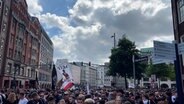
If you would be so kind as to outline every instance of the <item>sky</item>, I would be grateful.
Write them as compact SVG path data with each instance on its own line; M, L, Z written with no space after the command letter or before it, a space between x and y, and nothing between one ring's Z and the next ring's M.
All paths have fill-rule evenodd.
M41 23L51 39L54 45L54 62L57 59L67 59L70 61L91 62L97 64L102 64L109 61L109 57L111 54L111 50L113 46L113 38L110 37L115 33L117 42L119 38L121 38L125 33L127 38L134 42L139 49L153 46L153 40L158 40L168 42L172 41L174 38L173 32L172 21L171 7L170 0L26 0L28 5L28 10L31 15L38 17Z

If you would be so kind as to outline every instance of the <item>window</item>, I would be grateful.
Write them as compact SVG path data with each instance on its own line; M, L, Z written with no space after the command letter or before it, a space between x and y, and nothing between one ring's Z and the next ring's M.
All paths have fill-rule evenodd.
M14 32L16 29L16 21L13 17L13 21L12 28Z
M8 63L6 73L10 73L11 71L12 64L10 63Z
M25 74L26 78L28 75L28 69L26 67Z
M31 70L31 74L30 77L33 78L33 70Z
M25 55L23 55L22 58L22 63L25 63Z
M4 39L2 39L2 41L0 43L0 50L3 50Z
M28 69L28 75L26 76L30 77L31 73L30 75L30 69Z
M5 32L6 28L6 23L4 23L3 26L2 31Z
M9 10L7 6L5 8L5 13L6 17L8 14L8 10Z
M0 0L0 10L2 7L2 1Z
M17 50L15 50L14 54L14 58L16 58L17 52Z
M13 33L12 35L11 33L10 41L10 45L13 45L14 39Z
M18 56L17 57L20 61L21 57L21 53L22 52L18 51Z
M184 20L184 0L179 0L177 4L178 4L178 11L179 23L182 23Z
M9 58L12 58L13 53L13 49L10 48L9 51L9 55L8 53Z
M24 68L22 66L20 69L20 75L23 76L24 74Z

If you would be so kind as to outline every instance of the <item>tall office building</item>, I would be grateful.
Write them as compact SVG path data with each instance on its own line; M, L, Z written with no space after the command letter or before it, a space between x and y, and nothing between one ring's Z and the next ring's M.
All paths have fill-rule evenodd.
M39 66L40 64L38 76L39 76L39 83L41 88L50 87L51 83L51 75L53 60L53 44L49 37L48 36L44 29L42 29L41 34L40 46L39 61Z

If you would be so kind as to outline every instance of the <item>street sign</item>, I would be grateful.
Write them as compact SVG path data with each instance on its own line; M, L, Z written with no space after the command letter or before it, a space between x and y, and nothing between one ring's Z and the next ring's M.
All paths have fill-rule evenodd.
M153 57L156 59L163 59L172 60L176 60L175 45L175 44L163 42L158 41L154 41L154 48Z
M178 46L178 50L179 54L184 54L184 41L183 43L179 43Z
M135 59L135 62L148 61L148 56L143 56L145 57L141 57L137 59Z

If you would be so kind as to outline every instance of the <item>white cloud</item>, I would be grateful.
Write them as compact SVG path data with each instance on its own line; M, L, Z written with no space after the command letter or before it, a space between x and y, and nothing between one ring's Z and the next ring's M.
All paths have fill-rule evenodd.
M46 13L46 14L39 15L39 18L41 22L47 26L47 28L51 28L55 27L62 28L60 29L67 28L65 27L70 25L68 18L60 16L58 16L55 14Z
M35 15L40 14L43 10L42 6L39 4L39 0L26 0L28 5L28 10L31 15Z
M131 40L135 41L138 47L148 47L152 45L152 40L156 39L161 40L168 41L173 39L172 32L172 26L171 13L169 3L162 0L77 0L74 6L69 11L68 9L69 15L66 17L60 16L56 14L47 13L42 15L42 8L39 4L38 0L36 0L35 4L37 8L38 12L30 11L32 13L38 16L41 22L41 23L45 25L46 29L56 28L60 29L61 33L59 34L53 34L49 32L50 34L55 35L51 38L54 43L55 49L55 55L54 53L55 58L67 58L71 61L75 60L82 61L91 61L94 63L102 63L108 60L110 54L110 50L113 46L113 41L110 37L114 32L117 34L117 38L120 38L125 32ZM33 8L33 4L28 3L30 7L30 4ZM28 0L26 1L32 1Z

